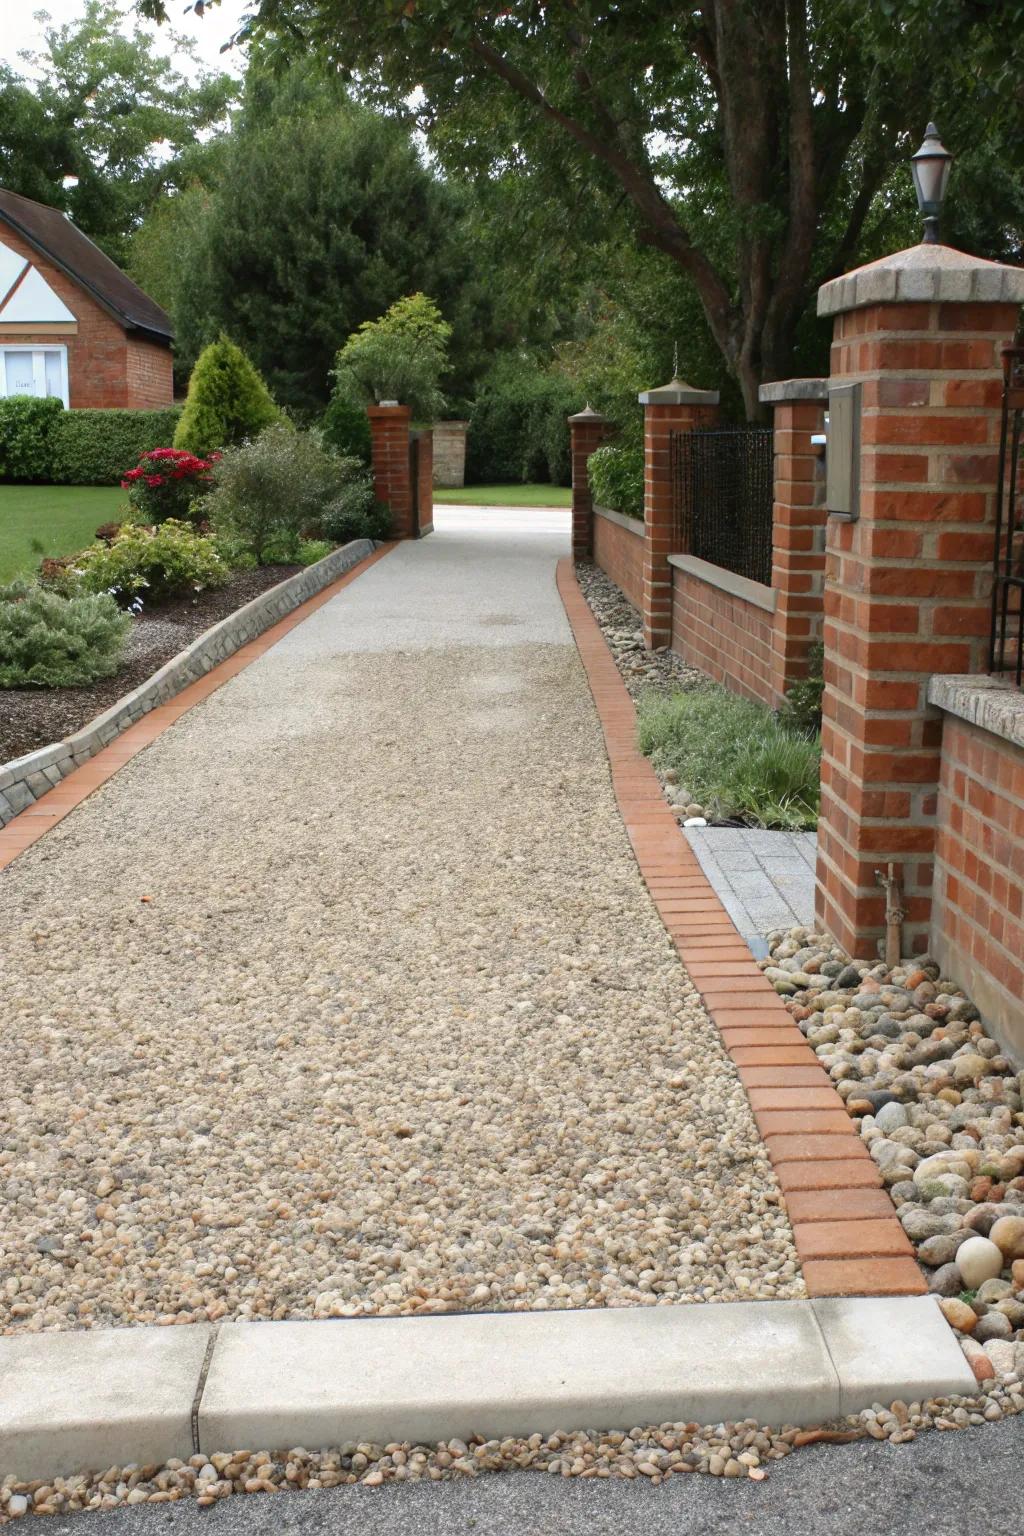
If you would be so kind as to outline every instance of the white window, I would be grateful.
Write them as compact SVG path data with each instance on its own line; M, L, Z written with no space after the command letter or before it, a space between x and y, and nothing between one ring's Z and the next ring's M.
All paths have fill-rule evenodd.
M0 397L27 395L39 398L58 397L68 407L67 348L62 346L49 348L17 346L2 346L0 350Z

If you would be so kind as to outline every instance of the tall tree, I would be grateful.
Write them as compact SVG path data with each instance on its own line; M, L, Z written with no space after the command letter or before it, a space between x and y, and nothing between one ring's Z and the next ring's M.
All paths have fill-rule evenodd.
M466 220L466 197L439 177L418 152L408 128L351 100L339 76L307 60L277 73L256 56L250 67L240 117L197 183L158 212L153 229L144 229L138 247L140 276L148 256L165 275L182 355L190 359L222 330L247 349L282 404L310 410L326 404L335 355L350 333L407 294L422 290L435 299L455 331L451 358L463 383L483 361L494 330L486 274L476 270L461 236Z
M205 71L197 64L187 78L153 47L151 37L138 25L128 36L121 31L122 9L110 0L87 0L81 18L64 26L46 26L44 51L28 57L24 75L6 66L0 72L0 185L62 209L116 260L124 262L132 233L161 196L175 186L183 155L202 137L226 123L228 109L239 89L230 75Z
M629 211L635 236L669 258L694 286L715 343L755 415L758 383L788 373L800 324L820 283L845 269L857 255L875 201L939 102L970 94L969 120L975 132L996 121L1013 80L998 55L1021 51L1022 0L930 0L697 0L683 7L655 6L648 0L563 0L559 3L441 0L253 0L240 18L240 36L272 35L283 48L300 40L357 77L361 89L399 108L417 92L420 123L445 163L486 176L502 175L512 158L522 158L549 193L573 200L585 186L619 198ZM149 14L161 14L165 0L138 0Z

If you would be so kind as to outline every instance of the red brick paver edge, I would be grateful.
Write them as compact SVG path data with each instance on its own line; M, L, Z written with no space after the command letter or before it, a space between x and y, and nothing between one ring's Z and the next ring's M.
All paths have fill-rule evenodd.
M635 746L635 709L600 630L578 586L570 558L559 560L556 580L601 721L616 797L640 870L683 963L736 1064L785 1198L809 1296L921 1294L926 1284L880 1176L830 1080L734 926L678 826L652 767Z
M125 764L168 729L181 716L255 661L289 632L395 547L394 543L385 544L227 658L164 704L156 707L80 767L72 771L54 789L13 818L0 832L0 870L12 863L24 849L34 844Z

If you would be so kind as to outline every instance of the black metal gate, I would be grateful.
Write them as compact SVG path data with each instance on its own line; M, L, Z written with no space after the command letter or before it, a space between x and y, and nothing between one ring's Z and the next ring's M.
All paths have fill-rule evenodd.
M772 571L773 435L771 427L746 426L708 428L674 433L672 441L674 547L760 583L771 585Z
M994 673L1011 673L1020 688L1024 669L1024 484L1024 456L1021 452L1021 439L1024 426L1024 348L1008 348L1003 351L1004 384L997 497L990 669Z

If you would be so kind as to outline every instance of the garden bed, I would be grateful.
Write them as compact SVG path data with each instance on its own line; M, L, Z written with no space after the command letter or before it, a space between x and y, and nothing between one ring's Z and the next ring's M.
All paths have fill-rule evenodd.
M86 687L55 689L0 689L0 765L69 736L140 684L205 631L302 568L296 565L270 565L237 572L225 586L154 607L137 618L126 646L124 663L115 675Z

